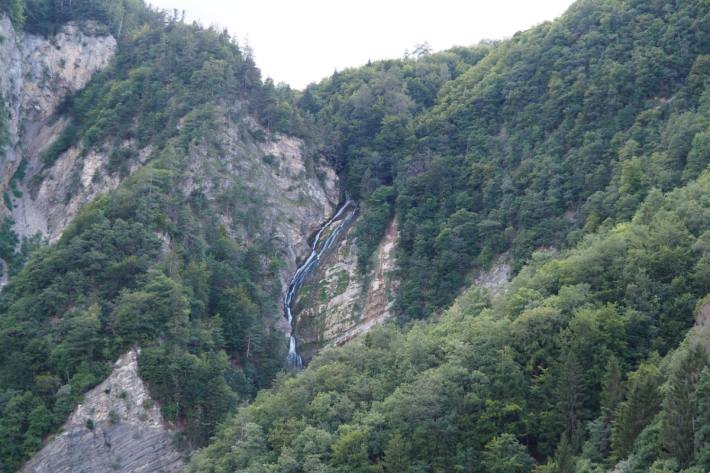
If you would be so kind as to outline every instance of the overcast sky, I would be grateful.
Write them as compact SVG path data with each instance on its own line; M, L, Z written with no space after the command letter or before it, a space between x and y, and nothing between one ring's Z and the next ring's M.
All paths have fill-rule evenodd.
M227 29L242 45L246 40L252 48L258 65L264 76L300 89L331 74L336 69L358 66L370 60L402 57L406 49L412 51L417 44L428 42L436 52L455 45L472 45L483 39L502 39L539 23L559 17L573 1L566 0L351 0L346 2L337 0L147 0L159 8L185 10L188 20L197 20L205 26L214 25Z

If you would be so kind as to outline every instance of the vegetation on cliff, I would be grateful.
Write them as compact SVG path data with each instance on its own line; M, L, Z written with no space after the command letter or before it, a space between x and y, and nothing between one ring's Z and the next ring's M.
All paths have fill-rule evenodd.
M357 234L365 237L361 252L363 269L392 214L400 226L398 309L401 321L428 317L450 305L479 268L485 268L495 256L508 251L518 274L508 291L492 300L483 290L469 288L439 320L375 329L360 343L324 352L299 376L283 379L232 418L190 468L194 472L263 471L377 472L382 471L588 472L705 471L710 468L706 413L709 367L707 350L689 333L695 312L708 303L710 263L707 247L710 213L708 164L710 3L700 0L675 3L622 0L579 1L561 18L498 43L411 59L381 62L339 73L306 89L298 103L324 129L324 148L339 170L349 191L365 203Z
M85 390L105 377L112 361L134 343L144 347L139 366L168 419L179 422L191 447L210 445L192 460L191 472L391 472L698 472L710 470L710 368L706 349L690 329L710 290L710 1L580 0L561 18L500 42L372 64L338 73L300 93L262 79L252 60L226 33L184 24L177 16L148 10L142 2L3 0L0 4L26 30L49 35L68 19L95 19L121 40L114 63L60 108L72 123L44 156L47 167L71 145L112 149L109 172L126 174L139 157L122 143L153 147L148 162L118 189L88 205L55 246L40 250L0 295L0 471L13 471L65 418ZM278 304L277 258L271 244L236 240L223 231L220 216L204 195L181 193L188 153L197 146L220 152L216 121L220 111L255 116L264 128L299 135L330 158L349 193L364 205L356 229L362 270L394 215L400 228L398 314L402 323L372 330L362 341L322 353L299 375L278 377L273 389L263 391L282 366L284 346L265 323ZM518 274L507 291L495 297L470 285L474 273L507 251ZM239 209L244 195L235 192L216 198L226 209ZM217 429L237 403L257 397ZM246 140L265 138L244 128Z
M696 335L686 335L696 309L709 303L705 296L710 289L710 173L706 172L696 181L666 195L653 190L632 219L588 236L576 248L559 253L538 252L511 283L510 289L492 300L485 290L474 287L465 292L440 319L416 323L405 329L390 325L372 330L359 342L322 352L300 376L281 378L273 389L261 392L253 404L240 410L220 431L208 448L194 458L189 471L217 473L237 471L254 472L448 472L452 471L517 472L538 472L599 472L611 470L626 472L701 472L710 469L710 442L707 434L710 370L708 354Z
M106 377L114 361L132 345L141 345L140 370L167 419L183 427L182 445L193 447L204 445L218 425L240 400L249 399L281 370L285 349L283 339L271 326L278 309L280 286L274 272L281 263L270 241L247 242L230 236L224 226L224 217L253 229L253 223L240 210L245 203L236 183L229 191L209 198L201 193L184 193L188 157L196 148L220 156L219 121L227 108L234 123L241 123L244 142L264 140L264 131L252 137L246 114L254 116L273 131L281 128L279 92L270 82L263 83L252 59L225 33L183 23L179 18L148 9L142 2L51 2L25 1L21 9L26 31L50 34L64 21L92 19L101 22L121 38L118 51L110 66L96 75L85 89L65 99L58 113L70 119L70 124L43 156L47 168L72 145L85 153L95 148L111 156L106 173L125 176L137 163L139 149L151 149L147 161L116 190L87 205L57 243L39 251L0 294L0 471L14 472L66 419L85 391ZM0 228L0 253L11 264L17 239L6 219ZM126 8L112 17L116 6ZM219 210L209 199L219 200ZM23 24L11 10L16 24Z

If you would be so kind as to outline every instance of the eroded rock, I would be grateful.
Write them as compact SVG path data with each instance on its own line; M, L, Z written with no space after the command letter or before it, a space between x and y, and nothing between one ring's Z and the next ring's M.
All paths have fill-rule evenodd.
M120 358L115 364L111 375L103 382L85 394L84 401L76 409L63 427L63 431L52 439L21 469L20 473L68 473L72 472L101 473L108 471L144 473L161 471L167 473L179 471L184 465L182 455L174 446L175 431L163 421L159 407L150 398L147 387L138 374L138 350L131 350Z
M375 254L372 269L365 275L360 274L357 267L357 241L349 231L333 251L321 263L319 268L301 289L296 305L296 333L300 342L301 354L305 359L311 358L320 348L343 344L365 333L374 326L384 322L393 316L393 304L398 282L394 276L396 268L395 252L398 238L397 221L392 220Z

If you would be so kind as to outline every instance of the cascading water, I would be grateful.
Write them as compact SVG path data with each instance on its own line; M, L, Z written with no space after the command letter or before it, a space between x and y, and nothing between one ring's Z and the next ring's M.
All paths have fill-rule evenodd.
M292 306L298 291L306 277L317 267L322 255L329 250L340 234L348 225L357 212L357 204L348 198L346 201L328 221L318 231L311 245L311 253L304 263L298 268L291 280L284 298L284 311L290 327L289 351L287 361L290 366L300 369L303 365L302 359L298 352L293 323ZM321 244L322 235L327 235L325 239Z

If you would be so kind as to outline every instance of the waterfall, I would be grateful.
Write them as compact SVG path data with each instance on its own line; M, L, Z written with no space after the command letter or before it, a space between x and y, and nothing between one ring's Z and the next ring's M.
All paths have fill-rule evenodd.
M287 361L290 366L301 369L303 365L302 359L297 350L297 344L294 332L292 309L297 293L306 277L317 268L321 258L332 246L340 234L347 226L354 217L357 211L357 206L354 201L348 199L328 221L324 223L316 234L311 245L311 253L304 263L299 266L291 280L284 298L284 314L290 326L289 350ZM321 238L327 233L325 240L321 243Z

